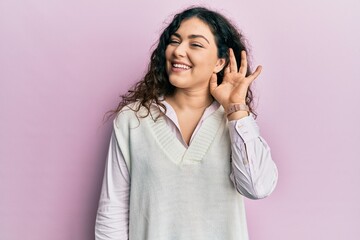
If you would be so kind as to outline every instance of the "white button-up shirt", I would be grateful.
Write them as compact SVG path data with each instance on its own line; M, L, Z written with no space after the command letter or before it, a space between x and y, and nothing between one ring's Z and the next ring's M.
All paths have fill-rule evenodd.
M277 168L271 157L269 145L266 142L260 135L258 126L252 115L240 119L228 122L232 153L231 171L230 178L238 192L246 197L253 199L259 199L268 196L274 189L277 182L278 175ZM119 147L114 132L111 137L107 159L107 164L99 203L95 229L96 240L128 240L129 211L129 199L131 184L128 169ZM179 140L186 148L188 146L182 137L176 114L171 105L163 101L167 109L165 116L167 125ZM201 127L202 123L206 118L220 107L219 103L214 101L204 112L190 139L190 143ZM106 181L106 179L112 179L112 181Z

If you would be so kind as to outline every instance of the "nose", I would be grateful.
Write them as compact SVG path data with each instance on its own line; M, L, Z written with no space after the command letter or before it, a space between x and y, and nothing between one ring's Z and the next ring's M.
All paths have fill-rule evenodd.
M181 43L180 43L175 47L174 52L173 51L174 56L178 57L182 57L186 56L186 46L183 42Z

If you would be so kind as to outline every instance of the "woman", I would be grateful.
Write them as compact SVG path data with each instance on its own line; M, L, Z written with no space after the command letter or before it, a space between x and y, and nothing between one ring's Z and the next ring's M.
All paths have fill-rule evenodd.
M201 7L187 9L177 15L161 35L157 47L152 54L148 72L142 81L124 96L115 112L114 129L111 139L95 228L96 239L162 240L183 239L207 240L212 239L248 239L243 196L253 199L259 199L267 196L274 190L277 180L277 168L271 158L269 146L259 134L252 105L253 97L249 85L261 72L260 65L252 74L248 64L243 36L220 14Z

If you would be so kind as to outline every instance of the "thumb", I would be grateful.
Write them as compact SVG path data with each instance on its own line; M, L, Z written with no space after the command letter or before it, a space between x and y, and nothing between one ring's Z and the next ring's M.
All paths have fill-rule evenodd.
M217 81L217 77L216 73L213 73L210 79L210 93L212 93L218 86Z

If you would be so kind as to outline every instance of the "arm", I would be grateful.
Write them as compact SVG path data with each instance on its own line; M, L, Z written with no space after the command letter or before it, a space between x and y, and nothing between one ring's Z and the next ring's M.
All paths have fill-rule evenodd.
M252 116L248 116L237 120L229 121L229 129L231 142L232 156L232 168L230 177L238 192L247 197L253 199L260 199L269 195L274 189L276 185L278 176L277 168L271 157L270 149L267 143L259 134L259 128Z
M130 183L129 172L114 132L113 132L111 137L106 166L102 186L95 226L95 239L98 240L128 240L129 207L129 201Z
M270 149L264 139L260 137L258 127L252 116L248 116L247 111L237 111L228 114L232 153L232 170L230 176L238 192L249 198L256 199L264 198L272 192L277 182L277 169L271 158ZM247 74L248 68L246 52L241 50L241 58L239 69L234 53L233 49L229 48L229 64L225 67L223 81L219 86L217 83L217 76L215 71L210 79L210 91L213 96L224 108L226 112L230 109L231 104L247 104L246 99L250 85L261 73L262 67L258 66L253 74Z

